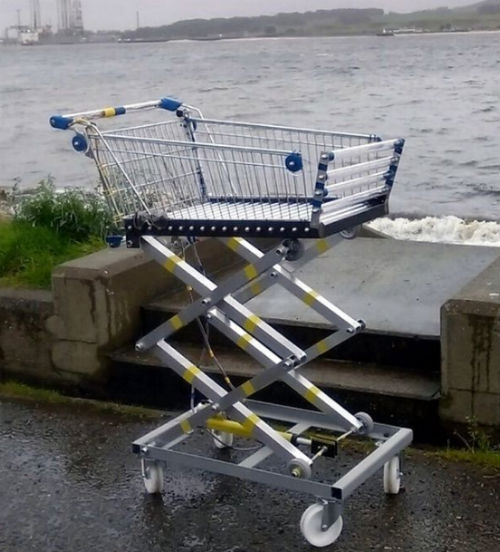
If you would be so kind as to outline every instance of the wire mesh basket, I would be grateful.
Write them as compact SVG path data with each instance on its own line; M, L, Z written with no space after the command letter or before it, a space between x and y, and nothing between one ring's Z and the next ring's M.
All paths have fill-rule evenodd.
M118 219L126 219L127 230L164 235L231 236L275 236L312 237L325 236L387 213L387 202L394 180L404 140L396 139L383 141L375 135L351 134L282 126L204 118L199 110L165 97L162 101L111 109L117 114L141 106L165 108L176 113L172 120L102 131L92 120L110 110L55 117L69 127L83 129L73 140L75 148L85 152L96 162L105 196Z

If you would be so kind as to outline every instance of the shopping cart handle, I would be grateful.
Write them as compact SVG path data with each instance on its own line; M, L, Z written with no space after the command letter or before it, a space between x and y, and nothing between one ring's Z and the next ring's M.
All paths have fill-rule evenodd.
M49 120L50 124L53 128L65 130L73 123L73 118L71 117L67 117L60 115L55 115L49 118Z
M183 102L180 101L173 98L166 97L161 99L158 107L159 107L166 110L174 112L181 106Z
M115 107L109 107L102 109L77 113L61 115L52 115L49 120L50 124L53 128L65 130L69 128L74 123L76 119L95 119L112 117L124 114L128 112L151 108L159 108L174 112L184 103L171 97L164 97L163 99Z

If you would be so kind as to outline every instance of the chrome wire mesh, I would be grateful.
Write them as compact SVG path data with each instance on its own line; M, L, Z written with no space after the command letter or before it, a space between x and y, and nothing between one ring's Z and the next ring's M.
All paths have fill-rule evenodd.
M190 123L177 120L101 132L94 126L87 129L90 145L90 152L97 164L105 194L119 219L137 211L166 216L171 219L222 220L309 220L311 215L310 199L313 193L320 151L346 148L370 142L371 136L342 134L284 127L202 119L190 119ZM293 152L300 152L304 169L293 173L285 167L285 159Z

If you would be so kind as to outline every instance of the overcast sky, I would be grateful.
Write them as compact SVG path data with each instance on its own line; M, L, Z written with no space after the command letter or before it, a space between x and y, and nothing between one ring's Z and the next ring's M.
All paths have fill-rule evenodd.
M81 0L83 15L84 27L89 30L108 29L130 29L136 27L136 13L139 12L140 26L153 26L171 23L183 19L258 15L297 11L302 12L310 10L342 8L350 7L357 8L378 7L387 11L406 12L443 6L455 7L474 3L478 0L292 0L142 0ZM22 24L29 24L30 0L0 0L0 36L5 27L17 24L17 9L20 9ZM56 0L40 0L42 21L57 27Z

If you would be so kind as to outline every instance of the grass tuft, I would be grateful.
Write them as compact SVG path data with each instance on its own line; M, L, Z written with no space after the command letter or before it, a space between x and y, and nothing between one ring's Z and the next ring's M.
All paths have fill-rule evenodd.
M56 191L53 181L50 177L41 182L33 193L19 199L14 206L15 220L28 223L36 227L42 227L52 229L58 234L65 236L75 241L81 242L96 236L104 238L113 225L113 216L102 196L93 192L79 189L68 189L61 192Z
M0 285L16 287L50 288L52 271L55 266L72 259L84 256L103 248L105 244L100 238L93 236L85 242L75 242L67 236L60 235L51 228L33 226L28 223L15 219L11 221L0 221Z
M89 399L84 399L67 396L57 391L48 389L35 387L14 381L7 381L5 382L0 382L0 396L4 398L40 403L48 405L58 405L73 406L98 412L114 414L131 418L150 419L158 419L165 416L165 412L148 408L111 402L107 402Z
M101 196L95 193L82 190L69 190L57 192L50 177L40 183L36 189L26 195L18 196L15 190L8 199L13 206L14 219L0 220L0 286L50 288L52 272L55 266L70 260L87 255L105 247L104 238L107 233L115 231L112 214Z

